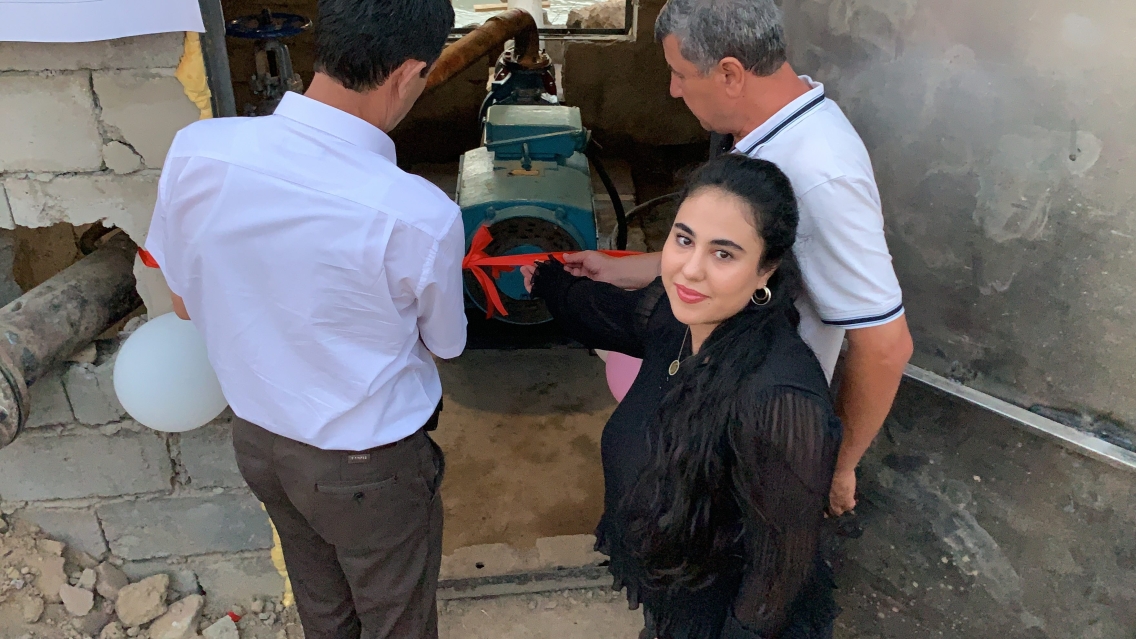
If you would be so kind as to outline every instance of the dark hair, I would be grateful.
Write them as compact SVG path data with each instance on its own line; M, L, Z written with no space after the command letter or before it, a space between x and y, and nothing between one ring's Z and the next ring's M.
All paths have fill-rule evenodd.
M689 179L683 198L706 188L719 188L747 202L754 226L765 243L762 266L779 265L769 284L774 298L765 306L750 305L715 328L688 369L682 369L672 389L665 395L655 416L658 427L651 429L651 460L620 506L628 524L623 542L627 551L642 562L644 585L655 591L705 588L725 574L736 574L742 563L738 544L745 529L739 528L740 499L749 499L736 489L732 427L739 422L736 398L745 376L758 370L774 343L772 319L787 315L794 325L798 319L793 303L800 282L791 255L799 218L796 200L788 178L772 163L731 153L708 162Z
M454 23L454 11L450 0L319 0L315 33L316 41L315 71L327 74L350 90L362 92L381 86L391 74L408 60L424 61L428 67L438 59Z
M718 188L741 199L747 206L751 222L765 245L760 262L760 268L774 267L789 261L788 268L793 268L791 250L795 241L799 217L795 195L788 177L772 162L730 152L704 164L690 176L679 199L680 203L695 193L707 188ZM770 289L777 287L771 280ZM797 291L788 291L792 295Z

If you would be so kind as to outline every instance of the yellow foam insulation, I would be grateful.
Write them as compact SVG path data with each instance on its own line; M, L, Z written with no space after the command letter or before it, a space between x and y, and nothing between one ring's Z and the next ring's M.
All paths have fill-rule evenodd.
M273 540L273 547L270 554L273 565L284 580L284 590L282 598L282 604L286 607L291 607L294 603L294 598L292 589L285 564L279 536L277 531L270 517L269 521L272 532ZM264 510L264 504L260 505Z
M210 92L201 45L200 34L193 32L185 32L184 51L176 71L175 75L182 85L186 95L200 110L200 119L207 119L213 117Z

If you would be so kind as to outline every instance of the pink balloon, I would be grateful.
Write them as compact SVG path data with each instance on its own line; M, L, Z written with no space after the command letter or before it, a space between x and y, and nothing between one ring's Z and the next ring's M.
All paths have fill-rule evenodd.
M608 352L606 366L606 377L610 390L617 401L622 401L635 379L643 361L618 352Z

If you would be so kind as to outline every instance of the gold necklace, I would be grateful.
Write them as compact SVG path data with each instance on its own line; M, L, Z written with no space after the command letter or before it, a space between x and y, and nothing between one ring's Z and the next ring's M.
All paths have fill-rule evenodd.
M673 360L668 368L668 376L674 376L679 371L681 364L681 355L682 351L685 347L685 343L690 334L689 326L687 331L684 335L683 341L675 360Z

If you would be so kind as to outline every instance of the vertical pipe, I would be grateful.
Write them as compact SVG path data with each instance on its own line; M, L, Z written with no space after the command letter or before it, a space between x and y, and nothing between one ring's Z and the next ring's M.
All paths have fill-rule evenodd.
M212 99L214 117L231 117L237 115L225 37L226 29L221 0L199 0L206 31L202 38L202 48Z

